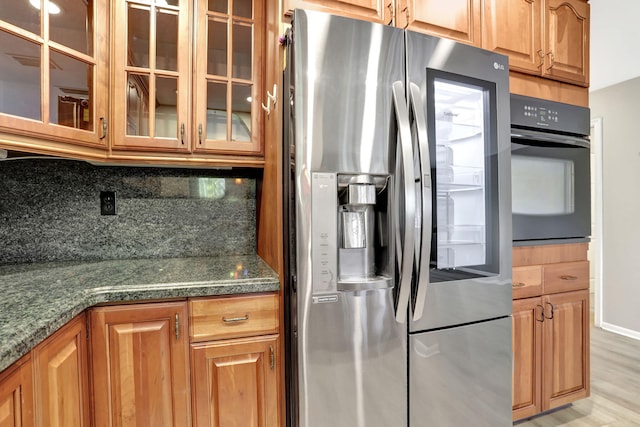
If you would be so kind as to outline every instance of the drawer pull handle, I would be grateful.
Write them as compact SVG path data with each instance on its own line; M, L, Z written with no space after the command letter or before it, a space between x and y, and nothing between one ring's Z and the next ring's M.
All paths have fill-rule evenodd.
M236 317L230 318L222 317L223 322L227 323L231 323L245 321L249 319L249 315L248 314L244 314L246 315L242 317Z
M518 288L526 286L526 283L522 282L517 282L519 283L513 283L512 286L514 288Z
M180 331L179 316L177 312L175 315L175 321L174 325L176 341L180 339L180 334L179 329Z
M577 276L567 275L563 275L559 277L563 280L570 281L577 280L578 278Z
M544 308L542 305L538 304L536 308L539 307L541 312L540 314L541 314L539 318L537 315L537 310L534 311L535 315L536 321L540 322L544 322L544 320L546 317L544 314Z
M269 346L270 350L270 367L272 371L275 369L275 354L274 347L271 345Z

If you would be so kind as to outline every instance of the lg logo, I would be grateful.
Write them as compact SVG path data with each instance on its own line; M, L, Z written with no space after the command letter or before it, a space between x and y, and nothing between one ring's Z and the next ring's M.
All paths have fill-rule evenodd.
M505 70L505 66L504 65L497 62L494 62L494 68L497 70Z

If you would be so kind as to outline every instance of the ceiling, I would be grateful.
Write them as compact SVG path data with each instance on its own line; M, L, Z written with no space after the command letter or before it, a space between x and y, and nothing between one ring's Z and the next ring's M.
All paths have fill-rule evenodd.
M590 92L640 76L640 57L637 53L637 47L640 43L640 24L637 19L640 14L640 0L590 0L591 9L590 16Z

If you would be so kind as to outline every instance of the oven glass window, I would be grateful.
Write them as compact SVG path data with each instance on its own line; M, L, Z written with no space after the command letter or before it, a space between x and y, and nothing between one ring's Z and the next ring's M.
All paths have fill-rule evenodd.
M574 162L570 160L516 155L512 155L512 210L514 214L545 216L573 214L575 210L574 169Z

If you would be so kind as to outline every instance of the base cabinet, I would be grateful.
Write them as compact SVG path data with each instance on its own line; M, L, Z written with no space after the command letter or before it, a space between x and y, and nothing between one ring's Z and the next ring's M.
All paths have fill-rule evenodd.
M25 357L0 374L0 427L34 427L34 417L33 408L34 404L33 391L33 382L32 363L30 355Z
M586 258L587 244L518 248L514 250L514 294L513 309L513 341L514 365L513 388L513 421L529 417L589 396L590 391L589 358L589 313L588 262Z
M193 425L199 427L235 426L240 427L269 427L278 425L278 385L275 352L278 347L278 336L267 336L244 339L227 340L211 343L191 344L193 397Z
M90 313L94 414L95 427L108 426L155 426L190 426L189 377L187 319L187 302L125 305L92 309Z
M33 350L35 396L35 406L37 426L44 427L90 427L88 381L86 319L83 312Z

